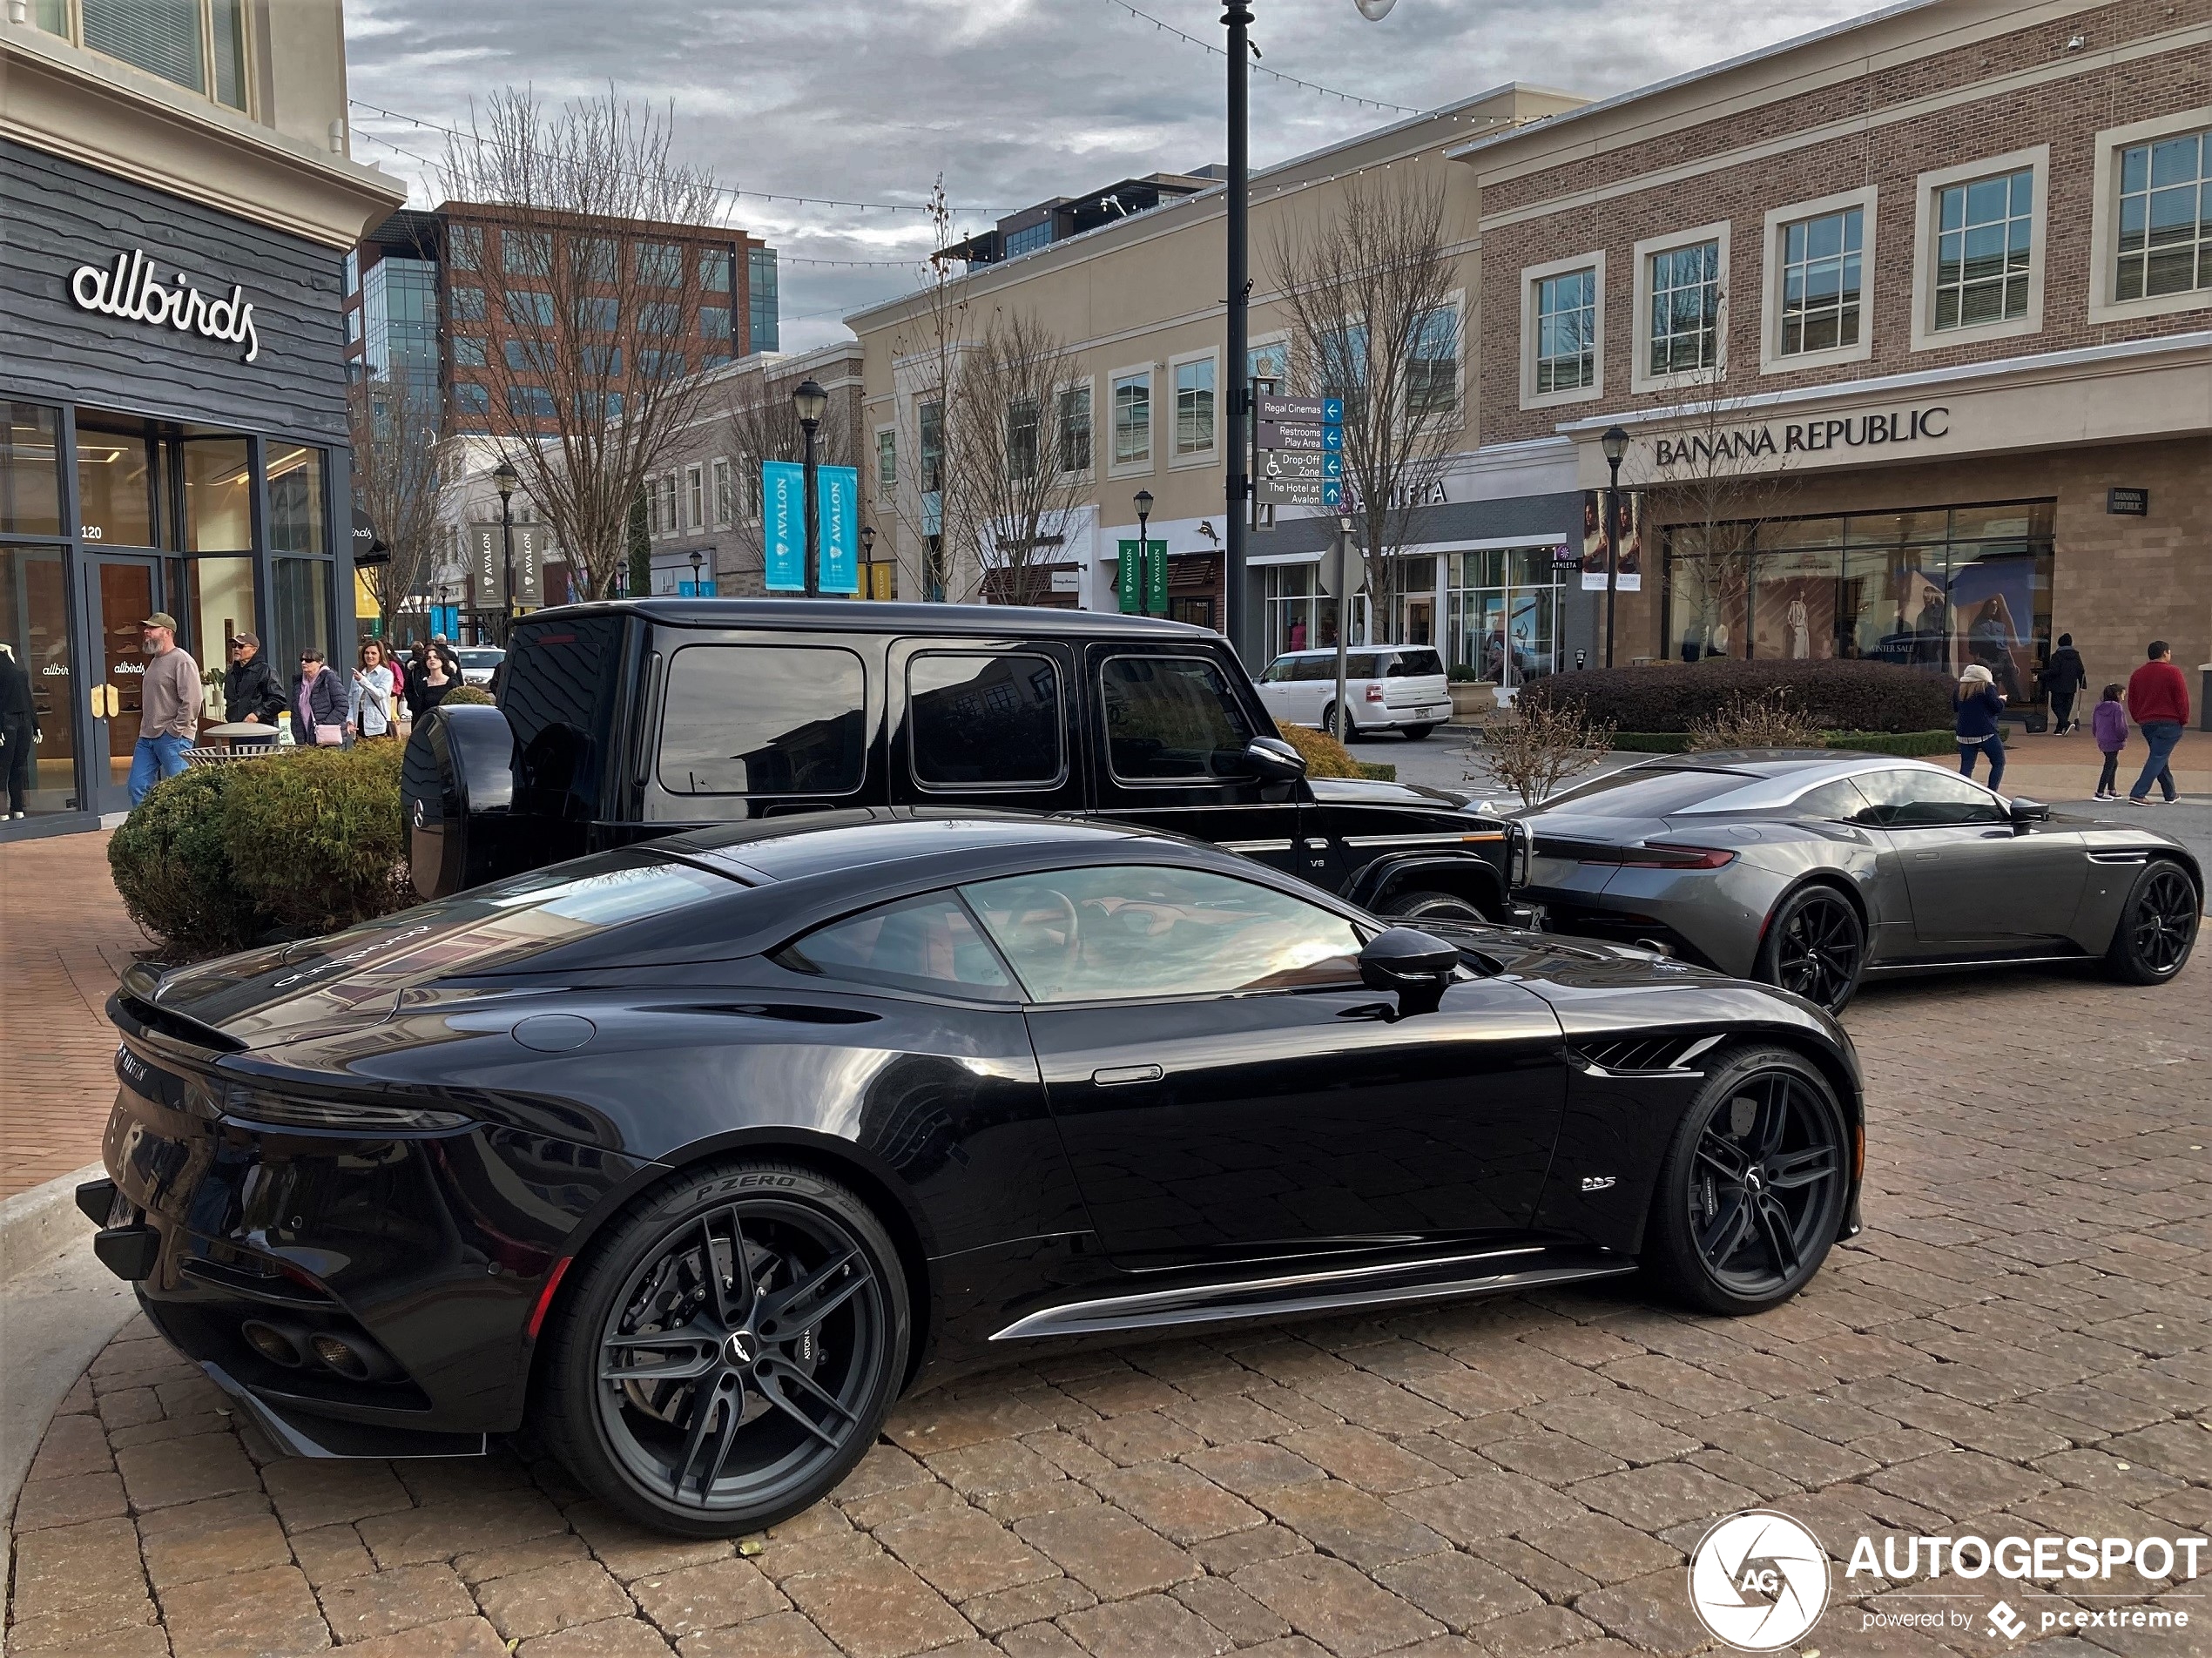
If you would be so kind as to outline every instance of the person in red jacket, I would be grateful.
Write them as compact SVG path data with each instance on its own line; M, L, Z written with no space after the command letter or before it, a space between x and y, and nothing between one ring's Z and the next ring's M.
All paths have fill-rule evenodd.
M2128 709L2142 731L2149 751L2141 774L2129 792L2130 805L2145 805L2154 780L2161 785L2164 803L2172 804L2178 795L2169 763L2190 711L2187 682L2181 670L2172 663L2170 644L2161 640L2149 644L2147 662L2132 674L2127 691Z

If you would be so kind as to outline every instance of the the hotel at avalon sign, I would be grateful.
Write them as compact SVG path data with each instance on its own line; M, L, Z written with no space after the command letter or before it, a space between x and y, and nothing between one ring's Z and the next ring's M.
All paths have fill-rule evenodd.
M171 286L157 281L155 262L136 249L115 255L111 268L82 264L72 273L69 285L72 300L80 309L106 314L246 346L242 361L253 364L260 350L251 303L245 300L242 286L233 285L227 297L213 297L192 286L181 270Z
M1876 448L1925 439L1940 439L1950 435L1951 410L1945 405L1787 422L1771 422L1660 435L1654 439L1654 462L1661 468L1749 462L1770 456L1823 454L1851 448Z

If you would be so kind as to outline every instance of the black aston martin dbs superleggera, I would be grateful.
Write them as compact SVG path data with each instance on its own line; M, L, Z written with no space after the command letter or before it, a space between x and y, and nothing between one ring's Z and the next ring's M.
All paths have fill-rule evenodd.
M1651 1269L1676 1294L1715 1312L1757 1312L1797 1292L1855 1220L1863 1128L1856 1056L1833 1020L1801 999L1624 947L1488 929L1414 933L1217 848L1106 823L878 809L731 826L534 872L335 935L167 974L134 968L110 1007L124 1037L103 1180L80 1190L103 1259L136 1284L149 1318L282 1444L309 1455L464 1454L529 1420L588 1486L652 1525L703 1535L753 1530L813 1501L853 1467L901 1389L1048 1338L1101 1337L1393 1305Z

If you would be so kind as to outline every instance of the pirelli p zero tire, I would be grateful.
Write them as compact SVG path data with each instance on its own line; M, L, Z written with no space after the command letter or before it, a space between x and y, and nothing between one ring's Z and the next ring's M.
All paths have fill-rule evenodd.
M1803 995L1832 1014L1840 1014L1858 987L1866 963L1866 928L1851 900L1835 886L1816 882L1788 893L1770 917L1759 947L1753 977Z
M806 1168L761 1161L712 1163L663 1184L615 1224L579 1262L561 1308L545 1369L545 1439L580 1482L611 1505L655 1528L695 1537L728 1537L759 1530L809 1506L838 1486L874 1441L906 1372L912 1326L905 1275L894 1242L871 1208L846 1186Z
M1781 1048L1761 1046L1723 1049L1677 1128L1664 1159L1647 1230L1644 1264L1669 1291L1703 1311L1730 1316L1763 1312L1797 1294L1819 1269L1842 1224L1848 1190L1851 1141L1841 1104L1827 1078L1801 1056Z
M2109 974L2123 982L2142 985L2161 984L2177 974L2188 960L2200 922L2202 897L2184 866L2170 859L2153 858L2139 873L2126 900L2105 959Z
M1412 889L1393 895L1380 907L1379 913L1415 927L1425 921L1480 925L1490 919L1474 900L1447 893L1426 889Z

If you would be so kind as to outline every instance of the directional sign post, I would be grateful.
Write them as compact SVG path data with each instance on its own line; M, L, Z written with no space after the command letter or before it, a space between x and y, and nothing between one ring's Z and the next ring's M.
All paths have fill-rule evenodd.
M1287 505L1330 510L1343 504L1343 399L1332 397L1294 397L1264 393L1255 399L1254 505Z

